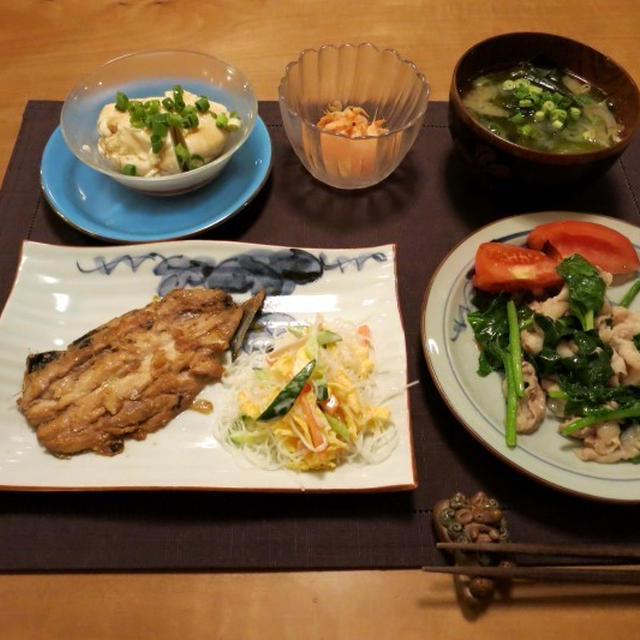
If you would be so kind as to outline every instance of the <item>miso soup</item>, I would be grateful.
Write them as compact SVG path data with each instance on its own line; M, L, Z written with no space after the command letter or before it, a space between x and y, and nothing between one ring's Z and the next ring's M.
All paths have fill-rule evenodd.
M516 144L540 151L569 154L595 151L612 145L619 141L622 128L613 114L613 106L602 91L567 70L547 69L524 63L511 68L487 73L475 78L470 89L461 99L473 118L494 133Z

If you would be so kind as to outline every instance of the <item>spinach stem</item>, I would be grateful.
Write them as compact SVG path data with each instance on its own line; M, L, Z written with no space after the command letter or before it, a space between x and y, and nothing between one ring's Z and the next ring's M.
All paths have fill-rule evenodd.
M513 384L517 397L524 397L524 383L522 373L522 354L520 340L520 333L517 314L517 310L513 299L509 299L506 306L509 330L509 347L512 364L513 378Z
M594 313L593 309L589 309L586 313L584 317L584 331L588 331L593 329L595 325L594 320Z
M561 390L550 390L546 392L548 397L556 399L568 399L569 395Z
M610 420L616 420L640 417L640 403L635 403L623 408L606 411L576 419L568 425L562 430L562 435L569 436L583 428L598 423Z
M516 446L517 437L516 432L517 406L517 396L513 377L514 369L512 360L509 353L505 353L503 357L505 372L505 380L507 385L506 402L505 437L505 441L508 447L512 448Z
M625 294L619 303L619 305L628 308L635 298L640 291L640 280L636 280Z

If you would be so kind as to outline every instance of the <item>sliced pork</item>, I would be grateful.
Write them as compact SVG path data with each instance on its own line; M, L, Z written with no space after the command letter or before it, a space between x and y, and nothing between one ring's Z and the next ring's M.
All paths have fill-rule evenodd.
M611 310L609 321L599 321L597 326L601 340L611 346L614 352L612 359L612 368L619 383L627 385L640 385L640 353L635 345L633 338L640 333L640 314L624 307L615 305Z
M534 301L529 304L529 307L535 312L557 320L569 311L569 291L567 286L565 285L557 295L541 301Z
M518 399L516 419L516 430L518 433L529 434L535 432L540 426L546 415L546 395L539 383L533 366L528 361L523 361L522 366L522 373L525 386L524 396Z

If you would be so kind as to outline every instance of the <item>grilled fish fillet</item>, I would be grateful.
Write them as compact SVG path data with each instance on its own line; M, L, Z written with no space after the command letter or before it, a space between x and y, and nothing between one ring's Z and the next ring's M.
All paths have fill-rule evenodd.
M223 372L222 358L243 318L245 305L255 314L256 297L262 304L263 292L240 307L224 291L201 289L178 289L140 309L131 311L106 323L71 343L66 350L40 353L29 356L20 399L18 405L30 424L35 428L39 442L55 455L64 456L90 451L111 456L123 451L125 436L139 440L161 428L190 405L204 386L220 378Z

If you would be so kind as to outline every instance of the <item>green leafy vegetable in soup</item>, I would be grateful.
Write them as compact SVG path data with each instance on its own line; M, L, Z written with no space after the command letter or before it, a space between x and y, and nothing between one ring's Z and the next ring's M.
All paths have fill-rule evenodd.
M514 143L537 150L556 153L577 153L593 151L610 146L620 140L621 125L617 122L612 112L612 105L601 91L566 70L545 69L526 63L507 69L483 74L474 80L470 89L463 97L463 103L475 119L492 132Z

